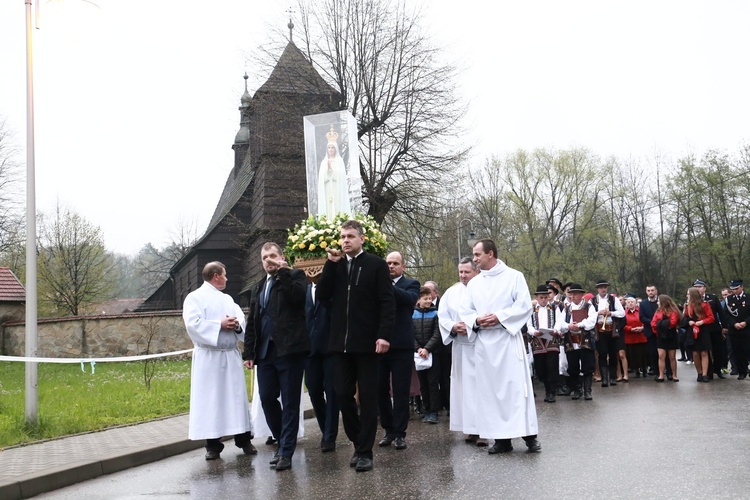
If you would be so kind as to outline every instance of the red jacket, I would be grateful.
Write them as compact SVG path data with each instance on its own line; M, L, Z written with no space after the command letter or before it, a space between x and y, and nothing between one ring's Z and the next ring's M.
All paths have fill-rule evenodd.
M633 332L631 329L644 326L639 317L640 313L637 306L632 313L629 309L625 308L625 317L626 323L624 328L625 336L625 344L633 344L646 343L647 339L642 330L638 332Z
M657 326L660 321L666 318L663 310L657 310L654 315L651 322L652 329L654 334L658 336L658 328ZM679 320L679 314L676 312L672 312L669 316L670 323L669 324L669 328L676 328Z

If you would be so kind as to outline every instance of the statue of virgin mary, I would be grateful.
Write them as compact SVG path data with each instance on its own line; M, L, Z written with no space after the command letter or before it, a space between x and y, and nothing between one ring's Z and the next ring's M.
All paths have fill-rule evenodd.
M321 162L318 174L318 214L324 214L328 220L332 220L339 213L350 215L351 211L348 181L345 164L340 154L337 142L338 136L331 125L330 131L325 135L328 141L325 156Z

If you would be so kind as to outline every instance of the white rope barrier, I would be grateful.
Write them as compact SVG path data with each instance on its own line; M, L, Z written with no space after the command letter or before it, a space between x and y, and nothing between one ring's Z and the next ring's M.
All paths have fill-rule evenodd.
M195 349L184 350L166 353L161 353L144 355L97 358L50 358L32 357L10 356L0 355L0 361L46 363L69 364L76 364L80 363L82 371L85 373L85 369L84 364L88 362L91 366L91 373L94 374L96 362L123 362L138 361L170 356L175 356L190 353Z
M53 363L68 364L84 362L120 362L137 361L162 357L182 355L193 351L193 348L184 350L166 353L162 353L145 355L129 356L115 357L93 358L50 358L32 357L6 356L0 355L0 361L28 362L47 363Z

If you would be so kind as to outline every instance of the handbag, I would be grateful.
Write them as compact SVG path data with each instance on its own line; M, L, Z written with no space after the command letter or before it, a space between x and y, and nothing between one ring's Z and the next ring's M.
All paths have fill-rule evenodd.
M432 367L432 353L429 353L427 358L422 358L419 354L415 352L414 355L414 360L416 371L420 371L428 369Z

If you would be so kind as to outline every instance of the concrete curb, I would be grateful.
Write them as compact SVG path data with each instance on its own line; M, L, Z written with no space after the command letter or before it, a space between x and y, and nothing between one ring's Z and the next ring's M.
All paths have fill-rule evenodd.
M105 475L153 462L172 456L177 455L203 447L203 442L199 441L182 440L160 445L154 447L147 447L122 455L113 454L109 457L105 457L89 462L78 462L59 467L46 470L40 473L30 474L17 477L13 482L0 486L0 498L7 500L18 500L31 497Z
M150 463L204 447L203 441L193 441L185 439L151 446L145 446L140 449L123 454L113 453L109 456L99 456L95 460L74 462L61 466L47 469L43 471L14 477L12 481L0 485L0 499L7 500L19 500L35 496L105 475ZM304 419L314 418L314 410L307 408L304 412ZM231 440L232 436L225 438Z

